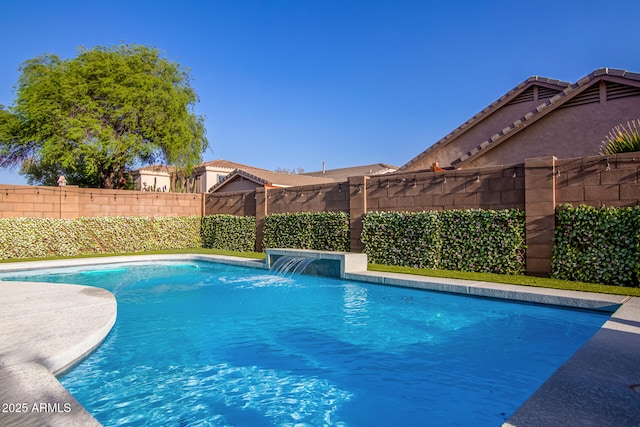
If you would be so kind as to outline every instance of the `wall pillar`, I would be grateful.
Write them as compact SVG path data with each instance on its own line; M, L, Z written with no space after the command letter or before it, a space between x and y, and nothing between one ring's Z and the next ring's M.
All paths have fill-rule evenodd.
M549 275L551 271L551 263L553 251L553 243L555 224L556 194L555 190L556 168L556 157L552 156L525 160L525 226L527 250L526 255L526 270L528 274L537 275Z
M362 252L363 246L361 240L361 235L363 227L363 219L364 215L367 211L366 197L367 191L366 187L369 177L365 176L358 177L349 177L348 181L349 195L350 230L350 252Z
M268 214L267 198L268 196L268 189L264 187L257 187L255 190L256 214L256 236L255 251L259 252L263 251L264 229L265 218Z

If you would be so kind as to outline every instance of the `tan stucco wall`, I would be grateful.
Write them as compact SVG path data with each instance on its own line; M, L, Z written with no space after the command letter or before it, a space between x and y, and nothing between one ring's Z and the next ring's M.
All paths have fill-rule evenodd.
M213 168L207 167L204 171L200 173L201 178L202 192L207 193L213 186L217 185L220 181L220 177L223 178L229 175L230 171L226 170L220 170Z
M142 172L132 174L134 182L134 186L136 190L141 190L154 191L154 188L161 192L166 185L166 191L169 191L170 187L170 176L168 173L158 172L144 171L140 171Z

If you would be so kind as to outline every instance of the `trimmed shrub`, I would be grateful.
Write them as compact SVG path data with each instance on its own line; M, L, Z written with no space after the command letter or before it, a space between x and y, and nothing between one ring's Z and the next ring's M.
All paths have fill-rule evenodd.
M255 250L256 232L256 218L252 216L239 216L219 214L220 215L212 215L203 217L201 229L202 237L202 246L206 248L210 248L244 252Z
M349 251L350 244L349 237L349 214L344 212L321 212L317 213L302 212L298 213L274 214L265 217L263 247L268 248L289 248L338 251Z
M370 262L391 265L478 272L490 272L504 274L523 274L525 267L525 253L524 212L515 209L502 211L484 210L462 210L419 212L369 212L364 216L362 238L363 250L368 256Z
M154 241L159 243L158 249L178 249L202 247L201 230L201 218L198 216L189 216L187 217L155 217L151 223L155 237ZM159 240L161 236L163 240Z
M0 259L7 259L29 257L42 257L46 256L51 252L60 251L67 255L71 255L75 254L75 246L68 247L61 239L56 239L56 235L65 235L64 230L64 224L60 223L61 220L33 218L0 218Z
M440 264L441 247L440 230L440 220L436 211L412 213L406 212L372 212L365 214L363 221L362 241L363 245L363 252L367 254L369 262L379 264L405 266L420 268L438 268Z
M624 286L638 286L638 277L640 257L638 247L640 227L640 207L626 208L580 206L562 205L557 209L557 224L554 237L554 248L552 260L552 277L560 279Z
M477 210L452 210L439 212L441 226L442 252L440 269L474 272L487 272L505 274L523 274L525 270L525 219L524 212L515 209L498 211L490 210Z
M139 217L103 217L70 219L29 218L0 218L0 259L31 258L54 256L71 256L83 254L129 252L164 249L201 247L200 228L200 216L188 217L159 217L155 218Z

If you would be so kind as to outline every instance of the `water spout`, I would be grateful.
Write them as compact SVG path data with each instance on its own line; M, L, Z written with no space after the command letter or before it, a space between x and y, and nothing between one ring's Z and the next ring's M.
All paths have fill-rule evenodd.
M279 274L295 273L302 274L308 265L312 263L315 259L310 258L290 256L282 256L275 261L270 269Z
M367 254L302 249L282 248L266 248L266 265L272 271L280 273L304 273L305 275L340 278L345 278L346 274L353 272L362 272L367 270Z

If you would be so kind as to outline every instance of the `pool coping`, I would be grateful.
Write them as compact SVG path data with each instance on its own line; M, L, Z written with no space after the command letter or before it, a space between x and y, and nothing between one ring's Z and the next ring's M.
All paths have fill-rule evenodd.
M0 426L101 426L58 381L56 377L70 369L96 349L106 337L115 323L117 315L117 304L114 296L106 290L88 286L26 282L0 282L0 417Z
M560 425L593 426L609 425L624 426L637 426L640 418L640 298L623 296L454 279L437 278L396 273L364 271L345 271L344 279L391 286L399 286L482 297L514 300L519 302L546 304L608 312L611 316L598 332L588 341L509 417L502 426L509 427ZM64 350L57 367L41 358L25 359L6 367L6 353L0 349L0 384L11 384L0 389L0 403L16 400L30 404L43 402L45 396L54 403L70 403L72 410L67 412L53 410L23 414L9 414L22 423L14 425L35 425L40 421L52 426L85 425L99 425L56 380L54 375L83 359L102 342L113 324L105 331L105 327L94 327L92 345ZM140 255L8 263L0 264L0 272L87 265L100 265L124 262L148 262L174 260L201 260L261 269L267 269L265 260L216 255L182 254L178 255ZM22 326L15 318L3 320L5 332L12 329L13 336L25 336L15 332ZM0 294L4 295L1 305L6 304L6 287L0 279ZM28 298L16 303L24 309L34 302ZM68 308L78 303L79 299L69 299L66 313L74 313ZM92 306L85 289L85 296L84 306ZM0 342L5 343L2 333L0 328ZM79 288L88 288L76 285L63 285ZM111 319L115 323L115 308ZM33 423L22 424L30 419Z

